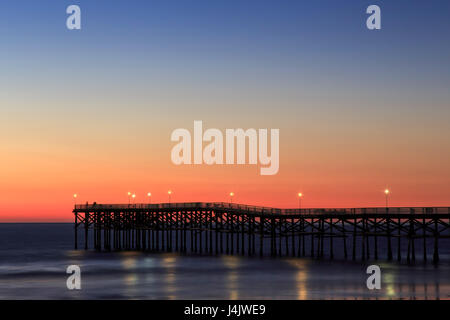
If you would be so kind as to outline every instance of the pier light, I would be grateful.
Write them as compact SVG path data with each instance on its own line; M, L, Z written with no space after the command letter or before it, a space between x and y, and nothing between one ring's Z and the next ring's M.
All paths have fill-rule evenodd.
M128 202L130 205L131 200L131 196L133 194L130 192L127 193L128 197Z
M135 203L135 200L136 196L137 195L133 194L132 193L133 203Z
M170 190L168 190L169 204L171 201L171 197L172 191Z
M385 203L387 209L388 207L388 197L390 193L390 190L389 189L385 189L384 191L385 195Z
M147 194L149 201L148 199L150 205L151 202L151 195L152 195L149 191Z
M296 195L298 195L298 202L299 200L298 204L298 208L301 209L301 200L303 196L304 195L300 192Z
M234 192L230 192L229 194L230 198L230 203L233 203L233 200Z
M76 192L74 195L73 193L74 203L76 206L76 200L77 196Z

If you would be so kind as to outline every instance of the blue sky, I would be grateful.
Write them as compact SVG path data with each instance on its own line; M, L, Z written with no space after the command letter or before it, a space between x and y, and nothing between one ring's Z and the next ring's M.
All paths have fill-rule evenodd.
M379 102L376 108L391 108L392 103L412 109L423 108L423 104L434 100L432 108L443 110L450 99L450 43L447 38L450 31L450 3L445 1L237 1L27 1L1 1L0 8L0 37L2 41L0 53L0 83L5 91L13 95L25 91L64 97L75 91L86 99L106 95L117 101L135 98L140 101L147 99L149 88L163 99L176 96L197 105L199 101L222 101L231 96L267 110L262 101L275 101L283 99L311 106L313 100L320 104L320 98L347 105L355 112L374 107L362 102L376 97ZM68 31L65 26L65 8L71 4L79 4L82 11L82 31ZM371 4L378 4L382 11L382 31L369 31L365 26L366 17L365 8ZM204 113L205 109L198 107L198 113ZM350 95L354 101L346 101ZM229 101L232 109L235 101Z
M429 85L430 89L450 83L448 73L439 72L449 66L450 45L448 40L450 5L447 1L277 1L36 1L3 1L0 5L0 35L3 39L3 49L0 54L4 71L15 59L38 60L41 67L71 69L66 61L80 62L88 69L104 56L104 68L111 67L107 60L120 60L116 67L128 63L137 67L162 68L169 74L175 70L203 73L216 69L221 73L231 69L254 71L259 78L258 69L263 69L295 78L295 73L302 71L315 76L323 68L331 73L339 73L347 80L361 72L370 73L376 81L378 75L386 81L385 74L397 70L392 76L400 82L411 81L417 71L427 78L426 83L417 83L413 85ZM68 31L65 27L65 7L70 4L79 4L82 9L82 21L83 29L79 32ZM365 28L365 8L374 2L382 7L382 31L370 31ZM441 77L433 77L437 72Z

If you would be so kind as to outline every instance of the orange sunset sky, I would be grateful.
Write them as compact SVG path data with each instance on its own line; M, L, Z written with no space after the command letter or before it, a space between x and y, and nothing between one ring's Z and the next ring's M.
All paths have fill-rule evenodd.
M303 207L346 207L385 206L384 188L391 189L389 204L393 206L450 206L450 47L448 40L448 19L439 15L429 19L427 24L413 25L416 10L386 4L398 18L386 14L385 27L378 32L368 31L363 23L364 9L347 5L332 7L329 12L307 4L295 4L295 8L275 7L260 3L257 10L248 2L239 10L193 5L185 10L172 10L165 2L150 10L146 1L125 10L118 5L104 8L87 1L83 6L88 20L79 31L66 30L64 10L51 5L0 8L0 34L0 222L73 222L73 193L78 194L77 202L128 203L127 191L136 193L136 202L147 202L146 192L152 192L152 203L168 201L167 190L173 190L172 202L229 201L229 192L235 192L233 202L274 207L297 207L297 192L303 192ZM170 158L172 131L180 127L193 131L193 120L202 120L204 128L280 129L280 167L277 176L261 176L256 165L173 165Z

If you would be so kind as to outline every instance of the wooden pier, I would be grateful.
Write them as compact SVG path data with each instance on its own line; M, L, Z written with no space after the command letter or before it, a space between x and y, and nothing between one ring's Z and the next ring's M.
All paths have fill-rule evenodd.
M412 207L325 209L282 209L216 202L211 203L116 204L95 204L76 205L73 211L75 216L75 250L78 246L80 233L84 239L84 249L88 249L91 242L95 250L139 250L156 252L173 251L184 253L202 254L259 255L326 258L333 259L339 257L356 260L383 259L400 261L405 258L408 263L413 263L417 260L439 262L439 246L450 244L450 207Z

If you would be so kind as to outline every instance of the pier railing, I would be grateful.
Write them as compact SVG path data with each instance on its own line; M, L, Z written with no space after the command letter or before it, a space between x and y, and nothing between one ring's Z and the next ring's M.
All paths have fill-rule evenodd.
M252 213L287 215L312 214L316 215L321 213L326 214L384 214L388 213L393 214L450 214L450 207L380 207L358 208L285 208L278 208L219 202L183 202L181 203L158 203L152 204L148 203L126 204L79 204L75 205L75 211L119 210L121 209L126 210L134 209L145 210L171 209L175 210L180 209L227 209Z

